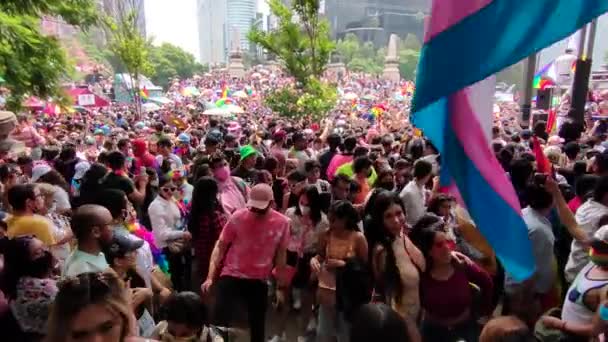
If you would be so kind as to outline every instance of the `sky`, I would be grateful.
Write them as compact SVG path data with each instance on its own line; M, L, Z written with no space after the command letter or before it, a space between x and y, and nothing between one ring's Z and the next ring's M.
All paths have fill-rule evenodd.
M146 26L147 33L149 37L154 37L154 43L158 45L164 42L166 42L176 45L193 54L198 61L200 56L199 51L197 13L197 0L145 0ZM258 0L258 11L265 14L269 13L268 5L265 0Z

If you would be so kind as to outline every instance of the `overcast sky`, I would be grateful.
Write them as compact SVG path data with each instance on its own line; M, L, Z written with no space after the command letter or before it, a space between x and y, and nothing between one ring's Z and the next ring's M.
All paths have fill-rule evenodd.
M154 41L157 45L163 42L167 42L178 46L193 54L198 60L199 56L197 13L197 0L145 0L146 26L148 36L154 37ZM266 0L258 0L258 11L266 14L269 12Z

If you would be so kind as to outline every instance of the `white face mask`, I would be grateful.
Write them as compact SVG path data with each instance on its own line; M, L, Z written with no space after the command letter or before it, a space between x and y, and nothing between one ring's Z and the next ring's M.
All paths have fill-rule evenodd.
M300 212L301 210L302 215L307 216L310 214L310 207L299 204Z

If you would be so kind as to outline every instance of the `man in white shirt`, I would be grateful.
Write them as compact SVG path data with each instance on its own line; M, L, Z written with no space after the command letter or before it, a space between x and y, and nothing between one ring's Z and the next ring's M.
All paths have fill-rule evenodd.
M110 268L102 251L102 247L112 241L113 234L111 228L112 220L112 216L106 208L98 205L83 205L77 209L72 218L72 228L74 235L78 242L77 248L73 252L67 259L62 272L62 276L67 277L76 276L83 273L92 272L101 272Z
M561 55L555 59L555 66L557 79L556 82L560 87L565 88L572 86L573 78L574 74L573 67L576 63L577 57L574 53L574 49L569 48L565 50L565 54Z
M400 197L404 204L406 212L406 221L411 226L415 224L427 211L426 206L430 193L425 187L425 185L432 177L433 166L430 162L423 160L418 160L414 165L414 169L413 173L414 179L408 183L400 193Z

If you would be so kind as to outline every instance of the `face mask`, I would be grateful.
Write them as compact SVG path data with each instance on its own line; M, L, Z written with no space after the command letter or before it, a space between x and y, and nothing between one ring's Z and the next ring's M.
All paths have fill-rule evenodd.
M230 171L227 166L224 166L224 167L217 169L214 172L214 176L218 181L223 182L227 180L230 175Z
M54 259L50 251L45 251L43 256L31 261L27 270L27 274L34 277L41 277L45 275L53 268L54 264Z
M299 205L300 210L303 216L308 216L310 213L310 208L309 206Z

